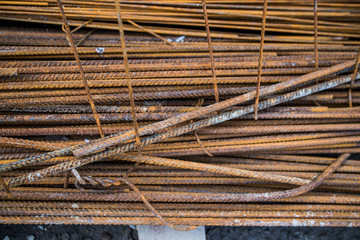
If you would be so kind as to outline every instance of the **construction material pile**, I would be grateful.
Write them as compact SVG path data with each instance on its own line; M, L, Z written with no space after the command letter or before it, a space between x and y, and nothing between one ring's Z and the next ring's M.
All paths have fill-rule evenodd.
M359 75L360 43L360 3L354 1L304 1L220 1L117 1L3 1L0 5L0 19L5 20L0 29L0 223L105 224L165 224L179 230L192 229L177 225L286 226L360 226L360 159L360 107Z

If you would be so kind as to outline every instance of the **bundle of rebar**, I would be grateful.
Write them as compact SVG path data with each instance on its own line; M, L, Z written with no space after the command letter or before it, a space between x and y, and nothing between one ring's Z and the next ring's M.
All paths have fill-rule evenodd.
M189 230L201 225L258 226L360 226L360 107L359 74L360 48L360 3L356 1L285 1L281 0L227 1L162 0L154 1L36 1L1 1L0 18L5 21L0 28L0 224L164 224L179 230Z

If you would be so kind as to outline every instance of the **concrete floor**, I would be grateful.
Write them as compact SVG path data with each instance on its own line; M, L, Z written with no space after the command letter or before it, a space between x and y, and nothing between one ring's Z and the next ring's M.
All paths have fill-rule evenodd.
M0 240L48 240L124 240L137 240L137 232L128 226L119 226L69 225L0 225ZM232 240L245 239L258 240L267 239L272 240L281 239L327 240L351 240L360 239L360 228L317 228L313 227L309 228L303 227L206 227L207 240Z

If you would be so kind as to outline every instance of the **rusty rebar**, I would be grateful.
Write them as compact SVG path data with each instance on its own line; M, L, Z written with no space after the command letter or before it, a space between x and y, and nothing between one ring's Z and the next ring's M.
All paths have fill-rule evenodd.
M58 2L60 12L49 2L30 2L22 6L9 2L0 6L1 20L12 21L0 28L0 136L0 223L132 224L156 224L174 227L185 225L338 226L359 226L360 163L357 159L360 145L359 111L360 97L359 89L360 33L356 22L358 3L318 4L317 0L305 3L285 2L267 6L266 0L243 4L202 1L202 9L198 3L165 0L160 3L143 1L83 2ZM105 137L99 139L99 126L89 99L90 94ZM32 28L14 26L13 21L36 22ZM41 27L43 23L63 26L64 33L57 27ZM92 91L87 91L84 81ZM70 39L77 44L72 46Z
M41 170L13 179L7 183L10 186L14 186L25 183L34 181L43 178L48 175L51 175L88 164L124 151L128 151L134 148L134 144L130 143L117 148L110 149L99 153L96 153L86 158L68 162L57 165ZM171 137L180 135L194 130L203 127L211 125L231 119L254 111L254 106L252 105L232 112L225 113L203 120L186 125L170 131L153 136L141 139L141 142L145 145ZM280 98L273 98L264 101L259 104L259 109L261 109L304 96L319 91L336 86L337 85L351 81L351 75L346 75L348 76L335 79L328 82L318 84L312 87L303 89L290 93L284 95ZM69 150L76 149L76 147L71 147L48 154L23 160L16 163L11 163L6 165L1 168L1 171L5 171L8 169L13 169L22 166L38 162L40 160L45 160L55 156L60 156L65 153L69 153Z

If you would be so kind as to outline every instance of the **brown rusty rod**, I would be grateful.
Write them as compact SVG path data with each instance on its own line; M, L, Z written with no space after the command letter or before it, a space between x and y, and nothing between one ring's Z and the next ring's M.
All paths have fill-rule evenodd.
M47 153L34 157L28 159L24 159L18 162L4 165L0 168L0 171L7 171L28 165L34 163L52 158L52 157L63 156L70 153L70 151L77 149L80 145L74 146L56 151L55 152ZM210 118L212 119L206 123L211 125L216 124L221 118L220 122L228 120L229 115L230 119L240 115L240 116L252 111L251 107L249 108L242 108L229 114L222 114L220 118ZM279 99L279 98L272 99L265 101L263 107L265 108L269 106L268 104L273 100L273 104L278 104L277 101L284 102L302 96L306 93L306 95L311 93L301 90L291 93L295 95L287 94L288 98ZM323 84L319 85L326 88L330 87L334 87L333 84L336 83L335 86L341 83L349 81L349 78L339 78L341 82L334 81L329 85ZM185 130L185 133L193 130L188 126L178 133L171 131L172 134L179 135L183 134L183 130ZM199 125L198 128L208 126L204 125L198 123L197 125L190 124L191 126L195 126ZM310 88L314 92L318 91L323 90L322 88L316 89ZM165 139L168 137L163 137L161 138ZM235 116L234 113L238 113ZM218 119L215 121L213 120ZM226 116L226 118L223 117ZM299 94L301 95L296 95Z
M44 2L23 2L21 6L10 1L0 6L0 19L8 21L26 21L63 26L63 32L58 28L22 28L7 26L0 27L0 153L0 222L10 224L26 223L119 224L157 224L185 230L195 228L182 226L216 225L309 226L360 226L360 162L354 156L360 152L360 98L359 66L360 60L360 31L354 18L360 18L359 3L342 3L338 0L327 3L311 0L306 3L289 2L272 4L266 0L258 0L243 5L205 0L201 2L164 0L160 2L115 0L108 2L100 0L78 4L78 0ZM99 138L99 127L89 97L93 102L104 138Z
M339 205L333 204L284 204L278 203L266 204L262 203L258 204L253 203L235 204L227 204L195 203L191 204L173 203L152 203L159 210L197 210L229 211L256 211L260 209L267 211L285 212L292 211L306 212L311 210L319 213L328 211L337 212L358 212L358 206L342 205L339 209ZM42 201L0 201L0 207L10 209L20 207L18 206L33 208L54 208L52 209L72 208L72 204L76 204L83 209L118 209L141 210L146 210L146 207L141 203L130 203L120 202L115 205L113 203L85 202L78 202L64 201L60 202Z
M109 156L134 149L134 144L130 143L117 148L110 149L99 153L96 153L86 158L59 164L54 166L18 177L13 179L7 183L10 186L14 186L25 183L34 181L46 177L47 175L51 175L94 162ZM144 146L151 143L189 132L202 127L208 126L234 118L254 111L254 106L252 105L235 111L218 115L214 117L196 122L177 129L145 138L141 140ZM259 109L265 108L306 95L347 82L351 82L351 76L349 75L345 77L341 77L331 81L319 84L309 88L301 89L297 91L283 95L281 98L275 98L266 100L259 104ZM61 154L68 153L69 148L58 151L19 161L15 163L6 164L1 167L0 171L6 171L48 159L54 156ZM70 150L75 148L73 146Z
M269 210L265 211L257 210L235 210L231 211L223 210L214 210L210 209L200 210L193 209L189 210L179 209L164 209L158 211L165 217L179 217L190 218L203 217L216 218L220 216L225 217L237 217L244 220L250 218L258 217L260 215L264 218L296 218L305 219L310 218L331 219L335 218L344 219L359 219L355 216L360 213L357 210L345 212L337 211L312 211L310 215L308 211L283 211ZM32 216L45 215L49 217L52 216L61 216L65 217L69 216L94 217L104 217L108 216L119 217L152 217L152 214L143 209L132 209L112 208L108 209L104 208L99 209L85 208L80 207L76 208L68 207L59 208L51 207L23 207L21 204L21 207L12 207L0 208L1 216Z

